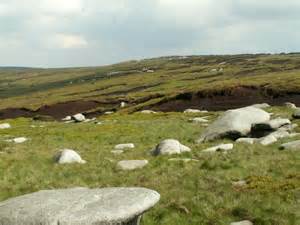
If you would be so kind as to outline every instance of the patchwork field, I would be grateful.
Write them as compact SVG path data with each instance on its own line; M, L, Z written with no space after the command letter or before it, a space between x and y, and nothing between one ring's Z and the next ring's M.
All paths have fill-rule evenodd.
M300 160L298 151L278 150L279 145L298 138L286 138L268 146L234 143L233 149L226 154L219 152L211 154L201 152L206 148L221 143L233 143L230 139L220 140L202 144L194 144L196 140L204 130L205 125L188 122L191 118L202 116L208 116L209 124L216 119L221 112L213 112L194 114L188 114L180 112L147 114L136 113L118 113L96 118L102 125L94 122L82 123L43 122L25 118L2 120L1 123L8 122L13 126L9 129L0 130L0 201L16 196L44 189L66 188L82 186L87 187L112 187L121 186L130 187L134 186L145 187L158 191L161 195L161 200L155 207L145 214L142 224L153 225L161 224L184 225L198 224L209 225L216 224L227 225L234 221L249 220L256 225L295 225L300 224L299 202L300 198ZM164 156L152 156L150 152L159 142L168 138L173 138L190 147L192 151L180 155ZM87 163L79 164L61 165L54 163L53 157L57 151L64 148L75 149ZM122 171L116 168L118 160L147 159L150 163L143 168L132 171ZM282 107L273 107L266 110L274 113L273 117L291 118L293 110ZM115 145L121 143L134 143L136 147L119 155L111 153ZM4 141L16 137L26 137L29 141L19 144ZM171 158L191 158L195 161L170 161ZM246 181L245 185L239 186L232 183L241 180ZM300 120L291 121L300 125ZM13 99L7 98L5 105ZM295 132L300 132L300 128L296 128ZM23 103L15 102L16 106Z

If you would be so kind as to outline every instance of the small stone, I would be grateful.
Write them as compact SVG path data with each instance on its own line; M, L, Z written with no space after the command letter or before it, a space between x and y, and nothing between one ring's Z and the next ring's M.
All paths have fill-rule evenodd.
M200 152L211 153L209 152L213 153L211 152L225 151L232 150L233 148L233 144L229 143L231 144L222 144L209 148L206 149Z
M117 168L123 170L133 170L142 168L148 164L148 160L122 160L124 161L119 161L117 164Z
M198 117L196 118L189 119L189 122L198 123L206 123L210 121L202 117Z
M118 155L124 153L124 151L122 150L113 150L110 152L116 155Z
M172 161L179 162L177 161L187 162L191 162L191 161L195 162L199 162L199 160L188 158L171 158L169 159L168 160L168 161Z
M205 110L193 109L187 109L183 111L185 112L183 113L206 113L209 112Z
M103 114L105 115L110 115L116 113L112 111L108 111Z
M121 102L120 104L120 108L122 108L126 107L126 103L125 102Z
M131 149L135 148L135 145L132 143L124 143L126 144L121 144L115 145L114 149L116 150L120 150Z
M81 156L76 152L74 150L68 149L64 149L60 151L54 156L55 163L56 162L60 164L78 163L83 164L87 162L84 160L82 160Z
M252 225L254 224L250 221L248 220L245 220L237 222L233 222L229 225Z
M242 187L246 185L248 183L244 180L239 180L241 181L233 181L232 184L234 187Z
M6 129L11 128L11 125L8 123L2 123L4 124L0 124L0 129Z
M146 114L156 114L157 112L150 110L143 110L139 113Z
M13 142L17 144L23 143L27 141L28 139L24 137L16 137L18 138L14 138L8 141Z
M71 116L67 116L63 118L62 121L68 121L72 120L72 117Z

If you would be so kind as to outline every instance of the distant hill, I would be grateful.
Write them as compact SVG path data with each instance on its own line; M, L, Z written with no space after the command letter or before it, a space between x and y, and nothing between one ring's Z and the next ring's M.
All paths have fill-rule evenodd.
M102 67L47 69L19 67L0 67L0 109L15 108L25 108L31 111L36 111L42 114L49 114L53 111L60 112L54 117L60 117L64 115L80 111L91 115L100 114L107 110L120 110L126 112L131 112L142 109L152 109L166 111L179 111L189 107L213 110L232 108L264 101L272 104L279 105L286 101L293 101L300 105L300 54L296 53L271 55L267 54L259 54L200 56L171 56L140 60L135 60ZM127 108L121 110L117 107L121 101L127 102ZM10 110L2 115L13 114Z

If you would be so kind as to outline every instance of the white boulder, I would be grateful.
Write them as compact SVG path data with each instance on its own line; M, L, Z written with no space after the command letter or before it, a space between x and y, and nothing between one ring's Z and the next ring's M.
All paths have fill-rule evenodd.
M84 160L82 160L81 156L76 152L74 150L68 149L64 149L60 151L54 156L54 159L57 163L62 164L78 163L83 164L87 162Z

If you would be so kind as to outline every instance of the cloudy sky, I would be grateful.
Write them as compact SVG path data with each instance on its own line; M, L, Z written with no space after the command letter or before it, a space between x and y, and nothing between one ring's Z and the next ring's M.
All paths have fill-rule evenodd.
M129 0L0 0L0 66L68 67L73 66L91 66L108 64L126 60L168 55L213 54L225 54L271 52L291 52L300 51L300 0L294 0L275 1L269 0Z

